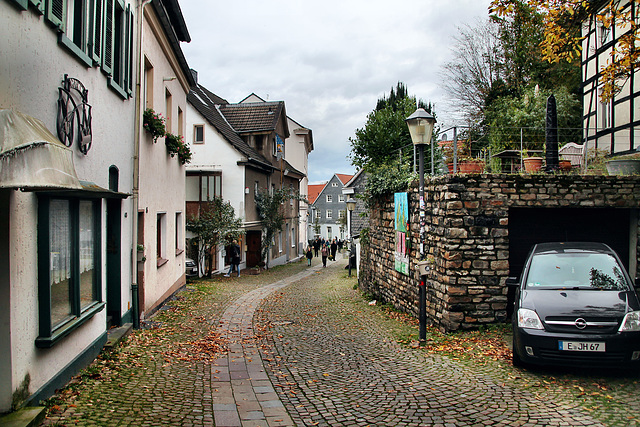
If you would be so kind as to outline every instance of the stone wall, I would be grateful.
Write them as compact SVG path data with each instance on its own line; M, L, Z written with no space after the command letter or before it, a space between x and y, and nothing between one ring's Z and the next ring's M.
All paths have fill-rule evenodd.
M450 175L425 179L425 201L427 224L426 252L432 266L427 277L427 317L429 323L447 331L472 328L485 324L505 321L507 317L507 292L505 281L509 273L509 208L624 208L636 210L640 207L640 177L579 176L575 175L517 175L513 174L483 175ZM360 288L375 297L417 317L419 305L418 296L419 275L415 268L419 252L418 212L418 190L415 184L409 192L411 238L410 261L410 277L394 270L394 256L395 240L393 195L379 202L370 212L369 246L362 249L359 282ZM629 239L637 245L637 220L635 224L620 224L635 234Z

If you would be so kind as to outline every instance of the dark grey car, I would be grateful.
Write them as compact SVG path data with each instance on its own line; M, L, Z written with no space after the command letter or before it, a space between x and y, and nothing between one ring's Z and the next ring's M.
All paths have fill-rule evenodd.
M513 320L513 363L520 366L528 364L580 366L615 367L640 364L640 305L634 285L615 252L604 243L567 242L537 244L531 249L520 278L509 278L506 284L516 287Z

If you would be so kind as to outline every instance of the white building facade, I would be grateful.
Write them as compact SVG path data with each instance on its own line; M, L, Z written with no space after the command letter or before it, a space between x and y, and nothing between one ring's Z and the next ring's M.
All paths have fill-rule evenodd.
M135 5L127 1L109 3L60 1L55 2L15 1L2 0L0 4L0 52L0 106L3 110L0 161L0 413L49 396L98 354L107 338L107 327L131 321L131 278L132 218L136 215L129 194L132 188L135 125L135 104L133 96ZM113 25L103 26L106 18Z
M610 153L621 154L635 150L640 144L640 74L637 69L627 76L617 79L621 89L608 101L604 102L600 96L603 90L603 84L601 76L602 69L610 60L610 53L616 46L620 37L631 31L630 26L614 25L606 28L595 16L591 16L587 21L583 22L582 31L583 36L582 49L583 103L584 114L583 121L587 146L590 150L594 148ZM637 5L632 2L620 2L623 11L630 13L631 19L638 23L640 18L640 12Z

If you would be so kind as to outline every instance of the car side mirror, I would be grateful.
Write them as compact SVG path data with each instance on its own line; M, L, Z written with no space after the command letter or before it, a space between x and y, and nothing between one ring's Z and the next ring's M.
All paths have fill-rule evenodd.
M519 281L518 277L508 277L505 282L506 286L511 287L519 287L520 284Z

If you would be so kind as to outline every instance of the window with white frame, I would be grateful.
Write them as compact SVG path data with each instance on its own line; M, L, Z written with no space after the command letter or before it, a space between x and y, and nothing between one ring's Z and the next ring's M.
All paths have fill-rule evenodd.
M345 216L346 212L344 210L340 210L339 213L339 218L341 219L345 217L346 215Z
M66 335L69 329L77 327L104 307L101 297L101 221L101 199L68 199L40 197L38 201L38 269L39 336L36 340L36 347L50 347L59 339Z
M607 129L611 128L612 124L612 101L602 102L601 99L598 105L598 123L602 129ZM598 91L599 100L602 94L603 90L601 86Z
M164 264L162 261L166 260L166 236L167 238L166 229L166 213L161 212L157 214L156 235L157 233L156 246L157 251L158 266Z
M327 232L328 240L331 240L332 238L332 227L330 226L327 227Z
M326 194L326 202L331 203L333 199L332 195L328 194L327 196Z
M283 244L282 235L282 231L279 231L278 234L278 251L281 253L283 250Z
M184 228L182 212L176 212L175 219L175 242L176 256L183 252L184 245L184 239L183 232Z
M338 201L341 203L345 202L345 196L343 195L339 195L338 197Z
M333 211L331 210L327 210L326 213L326 217L327 219L331 219L333 216Z
M296 243L297 239L296 236L297 236L295 232L295 227L292 227L291 230L291 247L294 248L296 247Z
M201 144L204 143L204 125L202 124L197 124L195 125L194 126L194 135L193 142L197 144Z
M598 48L599 47L605 46L613 40L613 32L611 26L607 27L602 22L598 22L596 29L599 44Z
M334 182L332 183L332 187L338 187L338 183Z
M321 219L322 218L321 211L318 209L316 212L316 217L317 219Z

